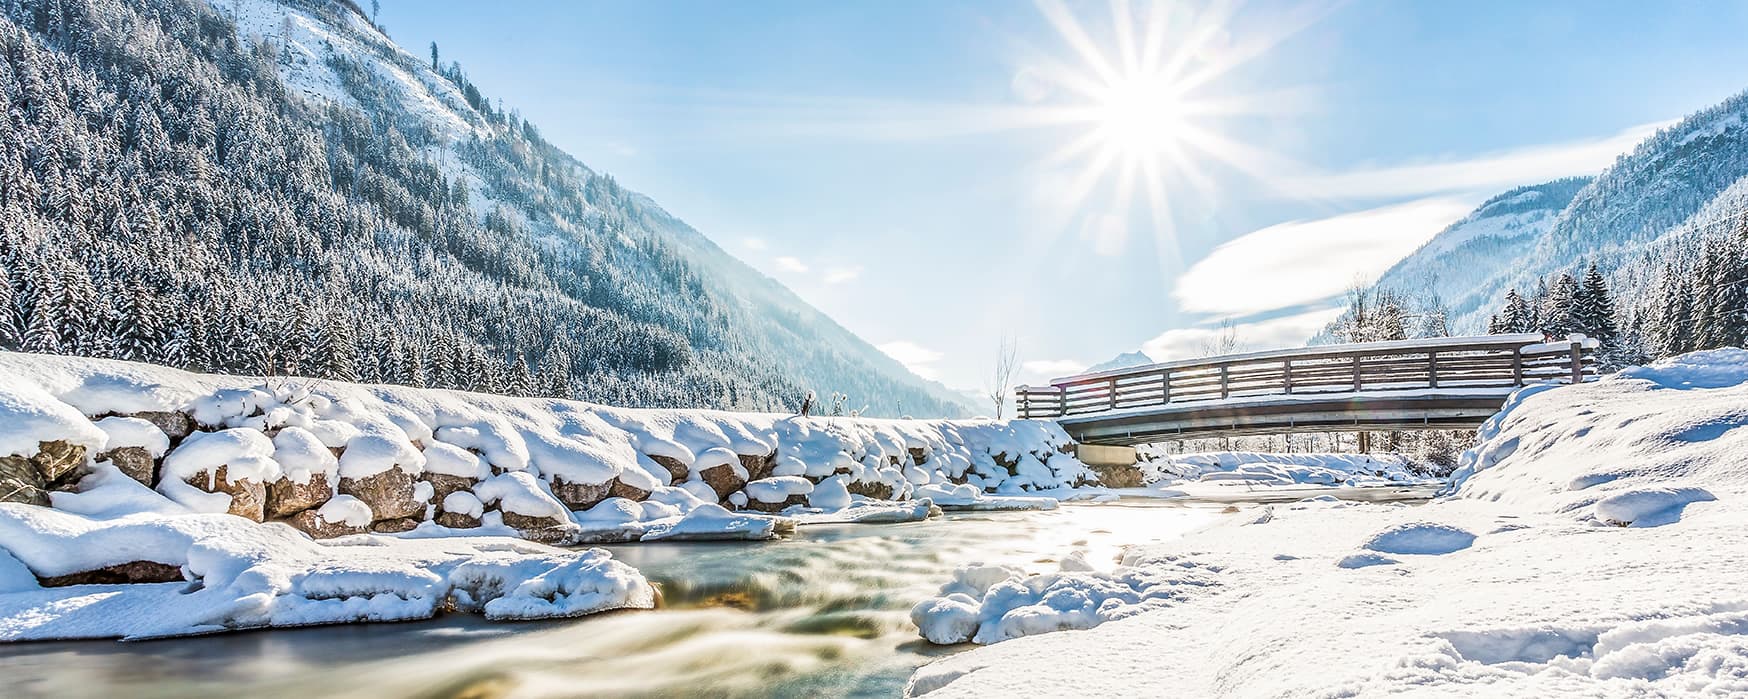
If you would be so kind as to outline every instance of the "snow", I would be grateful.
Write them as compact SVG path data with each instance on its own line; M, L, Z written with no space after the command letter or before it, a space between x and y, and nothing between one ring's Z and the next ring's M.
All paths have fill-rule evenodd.
M319 518L331 524L342 524L352 527L367 527L372 523L373 514L368 504L352 496L341 494L334 496L317 509L316 513Z
M112 416L146 411L187 413L202 428L165 451L155 492L106 463L94 464L74 492L53 492L50 520L27 514L21 519L48 527L21 543L0 538L0 548L35 568L42 561L20 551L57 536L76 538L85 555L65 559L71 573L158 556L160 563L185 566L198 531L276 531L234 543L257 548L242 558L264 566L273 556L291 556L293 569L349 541L361 547L458 554L423 542L438 538L464 541L463 549L500 537L527 536L570 544L635 541L775 538L792 532L800 522L912 522L941 512L921 491L972 509L1045 508L1091 476L1085 465L1063 453L1071 440L1055 423L1038 421L900 420L613 408L577 402L299 379L204 375L117 361L0 352L0 407L13 419L0 423L0 440L11 439L23 455L35 454L43 437L72 440L94 451L113 441L164 451L169 440L144 420ZM396 470L414 476L413 499L426 503L426 519L400 535L358 535L317 542L280 522L257 524L228 514L233 496L189 484L214 487L221 466L228 482L270 485L282 477L304 485L319 473L334 485ZM437 607L435 588L460 600L485 594L459 578L434 579L396 567L392 595L360 582L368 594L323 597L332 607L291 602L296 611L272 609L275 597L252 596L265 584L284 596L283 580L265 581L238 597L265 604L220 625L226 628L417 617ZM669 471L650 456L682 459L692 476L724 464L745 477L750 462L770 460L772 473L725 497L726 502L779 504L801 495L808 503L781 515L729 511L710 487L696 478L669 488ZM214 630L191 621L175 630L124 615L107 627L92 619L52 623L7 637L146 635ZM614 496L584 511L570 511L552 492L558 481L604 486L613 481L650 496L642 503ZM0 619L51 618L81 597L62 589L0 601ZM331 495L312 512L322 522L362 529L374 523L371 506L352 495ZM435 487L419 477L426 472L475 480L469 489L432 502ZM438 508L479 518L480 527L451 529L428 519ZM552 609L483 607L489 614L566 613L583 607L549 600ZM135 584L114 599L150 606L167 603ZM852 486L891 492L891 502L849 494ZM339 569L320 562L308 564L332 573L326 584L341 585ZM290 552L271 550L287 537L300 541ZM408 576L420 578L425 592L407 592ZM273 576L300 575L275 567Z
M55 399L45 391L30 383L0 381L0 456L32 456L39 452L41 442L61 440L95 451L102 448L108 438L104 431L95 426L76 409Z
M333 478L338 473L338 460L313 432L295 426L287 426L271 439L274 449L273 458L279 465L284 476L293 482L306 485L313 476L319 474L327 478L330 485L336 484Z
M1172 542L1130 548L1116 570L1208 571L1205 586L1183 591L1166 609L1101 620L1084 605L1038 610L1043 628L1102 622L1086 631L1021 636L936 661L913 674L907 693L935 697L1018 695L1139 696L1370 696L1402 693L1441 696L1733 696L1748 692L1748 541L1741 534L1748 521L1748 429L1748 356L1736 349L1691 354L1576 386L1530 387L1515 394L1463 459L1450 492L1426 505L1342 503L1318 499L1254 508ZM970 588L965 597L922 608L923 631L950 640L961 636L975 618L980 636L1003 608ZM1039 585L1079 573L1061 572L1009 579Z
M343 478L360 479L377 475L391 469L398 469L407 474L416 475L423 472L425 460L421 452L402 436L378 434L361 434L348 441L338 463L338 473Z
M133 447L146 449L154 459L165 455L169 448L169 439L162 431L149 421L137 418L114 416L109 416L97 421L94 425L105 433L106 439L101 451L108 451L120 448Z
M602 550L567 551L509 539L422 541L365 536L322 543L282 525L259 525L225 514L139 515L104 521L54 509L0 503L0 537L9 556L0 559L0 640L95 638L147 638L250 628L429 618L449 605L494 619L524 619L574 616L612 609L654 607L654 592L643 577ZM144 559L182 568L188 579L199 582L77 586L60 588L30 587L9 560L16 559L38 576L62 575Z
M1391 454L1316 453L1277 454L1248 452L1214 452L1191 454L1168 454L1154 446L1138 447L1144 484L1155 490L1178 489L1187 483L1215 484L1222 486L1359 486L1424 483L1434 480L1421 473L1418 466L1403 456Z
M783 503L792 495L807 495L813 491L813 482L798 476L776 476L746 483L745 490L747 496L756 501L764 503Z
M191 435L164 459L158 491L171 500L197 512L224 513L233 501L231 495L221 492L207 492L189 484L190 479L213 484L221 467L225 468L227 480L233 483L248 480L265 483L275 480L281 473L280 465L274 460L275 445L262 431L245 428L230 428L214 432L200 432Z

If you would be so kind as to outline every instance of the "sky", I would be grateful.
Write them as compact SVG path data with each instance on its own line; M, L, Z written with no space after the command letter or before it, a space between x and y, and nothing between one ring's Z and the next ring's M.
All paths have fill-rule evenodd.
M1015 339L1023 365L1020 382L1041 382L1139 348L1158 361L1192 355L1225 322L1251 350L1300 344L1335 315L1342 290L1379 273L1488 197L1511 187L1599 171L1658 127L1748 88L1748 43L1740 40L1748 3L1522 2L1094 2L949 0L686 2L383 0L379 19L393 38L419 56L433 43L485 92L537 124L546 138L665 208L925 377L967 390L985 384L1003 336Z

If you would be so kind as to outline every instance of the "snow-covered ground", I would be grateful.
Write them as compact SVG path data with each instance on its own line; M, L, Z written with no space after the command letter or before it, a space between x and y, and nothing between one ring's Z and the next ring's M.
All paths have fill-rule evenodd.
M1042 577L1008 571L968 570L913 613L926 635L995 644L933 663L914 674L909 694L939 696L1081 695L1118 696L1355 696L1409 692L1439 696L1742 696L1748 688L1748 507L1748 352L1734 349L1695 353L1579 386L1525 388L1482 430L1480 444L1465 455L1449 495L1426 505L1360 504L1320 498L1248 512L1175 542L1128 550L1121 558Z
M1182 489L1194 483L1245 487L1312 486L1363 486L1420 483L1432 480L1408 458L1394 454L1318 453L1281 454L1242 452L1216 452L1193 454L1169 454L1143 446L1139 451L1144 459L1142 463L1144 483L1156 488Z
M450 606L499 618L572 615L652 603L647 582L600 550L567 552L517 540L564 544L690 539L768 539L792 530L798 522L893 522L926 518L946 507L977 509L1049 508L1057 501L1030 493L1061 491L1095 478L1071 453L1068 436L1050 422L894 420L611 408L576 402L298 379L200 375L144 364L0 352L0 640L56 637L145 636L265 626L417 618Z

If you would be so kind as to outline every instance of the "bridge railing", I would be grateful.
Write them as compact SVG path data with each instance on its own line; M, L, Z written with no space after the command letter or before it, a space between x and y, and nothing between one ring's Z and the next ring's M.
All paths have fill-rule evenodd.
M1539 334L1502 335L1379 342L1277 350L1154 364L1058 379L1045 386L1021 386L1016 389L1017 412L1021 418L1052 418L1147 407L1251 397L1474 388L1502 388L1553 382L1580 382L1595 378L1597 341L1578 335L1547 344Z

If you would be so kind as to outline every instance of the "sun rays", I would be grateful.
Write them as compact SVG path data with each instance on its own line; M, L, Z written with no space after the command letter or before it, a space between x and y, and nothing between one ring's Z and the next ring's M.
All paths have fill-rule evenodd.
M1279 107L1278 93L1246 92L1222 80L1261 57L1322 14L1319 10L1287 12L1235 39L1230 33L1237 4L1218 0L1212 4L1110 2L1108 18L1083 20L1059 0L1039 0L1038 7L1062 46L1036 53L1016 80L1016 93L1033 104L1024 108L1035 125L1065 127L1070 139L1040 160L1043 167L1069 171L1068 186L1058 193L1070 218L1060 227L1093 237L1095 251L1104 254L1122 253L1126 245L1110 242L1141 222L1161 242L1161 255L1176 256L1172 207L1185 197L1209 197L1223 171L1257 179L1292 167L1284 158L1225 134L1221 127L1230 118L1262 114Z

